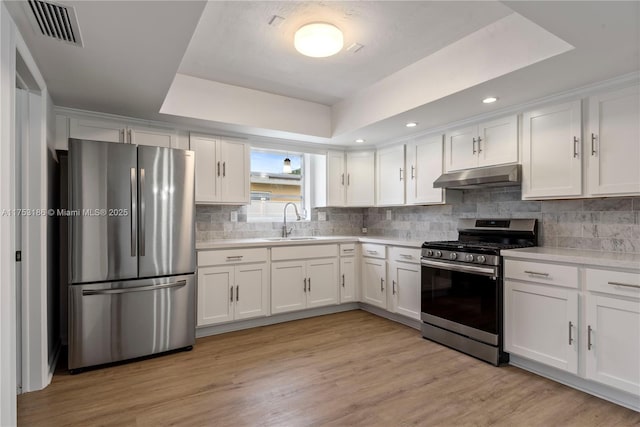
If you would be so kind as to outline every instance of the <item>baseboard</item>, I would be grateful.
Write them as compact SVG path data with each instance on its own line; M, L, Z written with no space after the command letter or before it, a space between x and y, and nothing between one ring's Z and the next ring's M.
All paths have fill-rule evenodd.
M360 308L358 304L354 302L345 304L315 308L307 310L273 315L271 316L232 322L218 325L201 327L196 329L196 338L200 338L229 332L270 325L324 315L348 311L356 310Z
M511 354L509 364L536 374L573 388L595 396L640 413L640 400L638 397L626 392L579 377L552 367Z
M359 302L359 308L363 310L373 314L387 319L395 322L400 323L415 329L420 330L421 328L421 321L416 319L412 319L395 313L389 312L383 309L365 303Z

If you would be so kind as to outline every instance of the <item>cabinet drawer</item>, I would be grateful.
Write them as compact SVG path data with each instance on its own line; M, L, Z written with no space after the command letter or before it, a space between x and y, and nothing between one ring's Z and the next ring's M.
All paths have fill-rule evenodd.
M588 291L600 292L615 295L635 297L640 298L640 273L632 273L593 269L586 269L586 287Z
M337 243L332 245L305 245L295 246L275 247L271 249L271 257L272 261L286 260L305 259L313 258L338 257L338 247Z
M354 243L347 243L345 244L340 244L340 256L354 256L356 253L356 244Z
M268 252L266 248L256 248L254 249L243 249L221 250L217 250L199 251L197 257L197 263L199 267L210 265L221 265L254 262L267 262L268 258Z
M552 264L542 262L522 261L507 259L505 261L504 274L506 278L542 283L571 288L578 288L578 268L575 266Z
M389 247L389 259L395 261L419 264L421 255L421 249L410 248L398 247Z
M367 243L362 243L362 255L366 257L379 258L383 259L386 258L386 249L384 245L375 244Z

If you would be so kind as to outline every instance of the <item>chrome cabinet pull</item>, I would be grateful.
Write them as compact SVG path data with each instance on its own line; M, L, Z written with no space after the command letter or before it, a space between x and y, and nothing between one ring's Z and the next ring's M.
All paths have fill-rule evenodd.
M218 161L217 164L217 175L219 178L221 174L220 173L220 163L222 162Z
M239 300L239 285L237 285L236 288L236 302L240 301Z
M478 143L478 154L480 154L482 152L481 145L482 138L479 135L477 139Z
M352 252L355 250L351 248L347 249L344 249L341 251L346 252Z
M575 136L574 136L573 140L574 146L573 158L577 158L579 154L578 148L579 138Z
M399 178L401 182L403 179L403 168L399 168Z
M411 180L415 179L415 168L412 164L411 169Z
M382 293L384 290L384 280L385 279L381 278L381 285L380 287Z
M345 184L344 179L344 174L345 173L341 174L341 185L344 185Z
M344 289L345 285L345 276L346 275L342 274L342 286Z
M121 141L122 143L126 143L127 142L126 140L125 129L121 129L120 132L121 137Z
M548 277L549 275L549 273L538 272L525 270L524 273L525 273L538 276Z
M226 162L227 161L223 162L222 167L223 165L222 171L223 169L222 176L225 177L226 175Z
M597 138L597 136L593 133L591 133L591 155L594 156L596 155L595 142Z
M132 131L131 129L128 129L128 142L131 144L133 144Z
M406 259L412 259L414 258L410 255L406 254L398 254L402 257Z
M307 288L310 293L311 291L311 278L306 279L308 280L308 283Z
M592 330L592 328L589 324L588 327L587 334L588 350L591 350L592 346L591 336Z
M243 256L241 255L236 255L234 256L227 256L226 259L227 261L242 260Z
M304 289L303 287L305 294L307 291L307 280L305 277L303 281L304 283Z
M396 293L396 282L394 279L392 282L392 294L395 295Z
M572 333L573 324L570 320L569 323L569 345L572 345L573 342Z
M475 137L473 137L472 140L472 154L475 155L477 153L476 148L476 143L477 141Z
M139 191L140 201L140 222L139 226L140 230L140 235L139 252L140 256L145 256L145 249L146 229L145 224L146 206L144 190L145 182L145 169L140 169L140 187Z
M347 174L347 186L350 186L350 174Z
M131 198L130 205L131 209L130 213L131 235L131 256L134 257L136 256L137 230L137 196L136 173L136 168L130 168L130 192Z
M232 285L230 288L230 301L233 302L234 300L234 296L233 298L234 292L234 288Z
M629 284L617 282L608 282L609 285L627 287L640 289L640 286L638 285Z
M379 254L378 253L378 251L371 250L367 250L367 253L373 255Z

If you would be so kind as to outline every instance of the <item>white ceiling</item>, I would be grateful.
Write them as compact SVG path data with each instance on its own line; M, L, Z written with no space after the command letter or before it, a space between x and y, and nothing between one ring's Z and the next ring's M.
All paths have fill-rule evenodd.
M40 69L56 105L155 120L162 120L221 131L325 143L350 145L357 136L367 139L367 143L378 144L434 127L640 70L640 2L519 1L509 2L271 2L236 1L226 2L176 1L60 1L75 6L85 45L82 49L39 36L28 24L23 3L6 2ZM374 98L370 111L385 109L385 114L362 118L357 126L343 126L343 131L323 137L302 131L287 133L261 122L223 120L229 115L161 114L160 110L177 73L232 87L253 89L256 93L277 94L278 103L291 97L316 109L329 108L330 129L336 129L336 111L384 83L390 94L405 81L393 81L421 62L433 58L454 44L488 29L514 12L574 48L563 53L544 56L509 71L452 89L448 94L425 101L423 105L401 105ZM307 21L327 19L344 30L346 44L357 42L366 46L356 54L344 52L320 62L297 54L291 45L293 31ZM455 68L442 67L460 75L473 74L474 63L465 68L457 60ZM273 14L287 18L278 29L266 24ZM490 94L501 98L497 104L483 105L479 100ZM403 127L406 120L417 120L420 126L411 130ZM429 83L414 77L420 87ZM252 112L258 118L260 109Z

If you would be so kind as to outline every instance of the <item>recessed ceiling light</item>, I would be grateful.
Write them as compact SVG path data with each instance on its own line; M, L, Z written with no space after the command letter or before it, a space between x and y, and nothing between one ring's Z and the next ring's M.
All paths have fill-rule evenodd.
M488 97L482 100L482 102L486 104L488 104L496 102L499 99L495 97Z
M409 122L404 126L411 128L411 127L415 127L417 126L417 122Z
M327 23L318 22L305 25L296 31L294 38L294 45L297 51L304 55L312 57L327 57L336 54L342 50L344 41L342 31L333 25Z
M355 142L358 143L364 143L365 141L364 139L360 138L358 139L356 139Z

